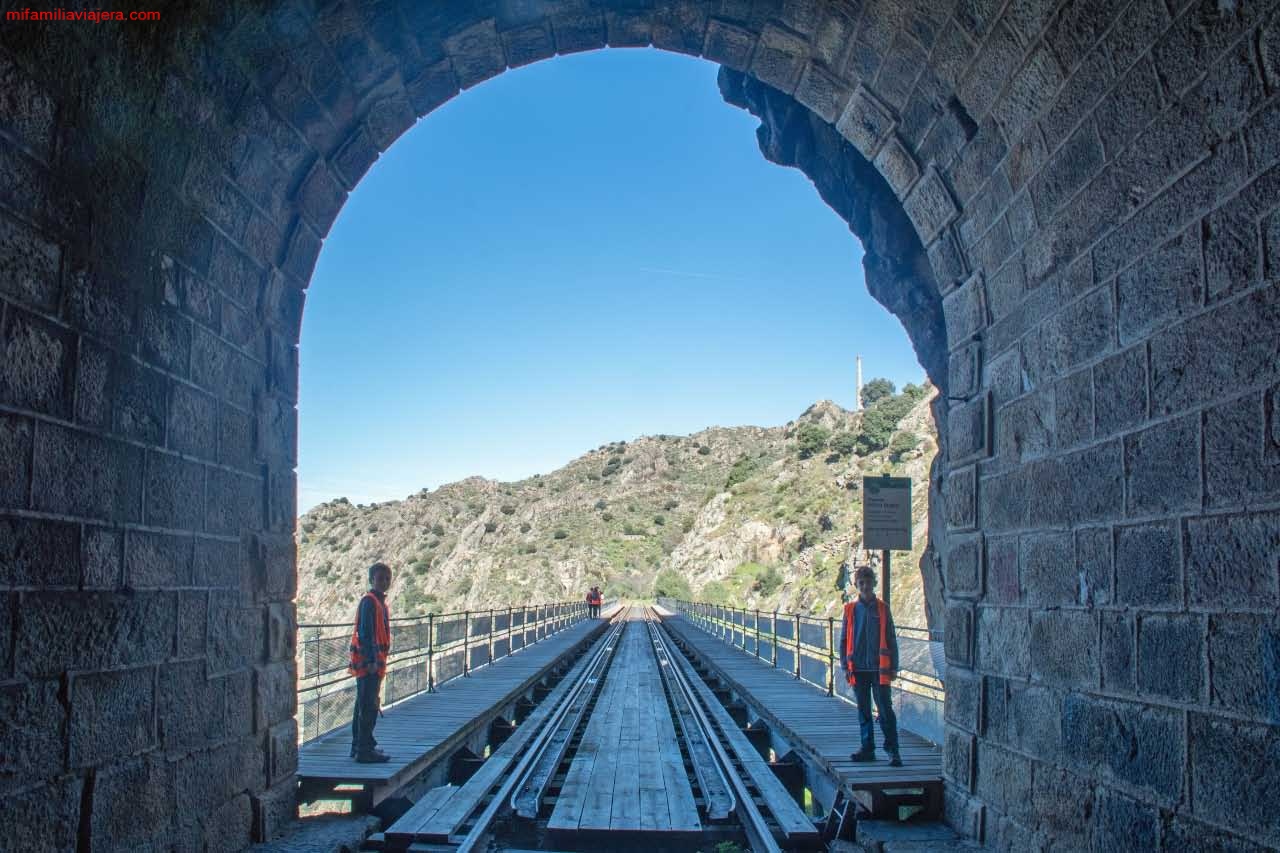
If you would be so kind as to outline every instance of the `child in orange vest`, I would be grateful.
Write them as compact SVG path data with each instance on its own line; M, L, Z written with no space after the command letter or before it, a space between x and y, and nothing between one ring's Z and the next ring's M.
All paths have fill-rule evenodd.
M857 599L845 604L840 644L842 663L849 682L854 689L859 714L861 749L850 756L854 762L872 762L875 757L871 703L874 696L886 751L894 768L902 766L899 749L896 716L893 710L890 683L896 676L898 665L898 650L892 616L887 605L875 595L876 578L874 570L865 565L856 569L854 581L859 594Z

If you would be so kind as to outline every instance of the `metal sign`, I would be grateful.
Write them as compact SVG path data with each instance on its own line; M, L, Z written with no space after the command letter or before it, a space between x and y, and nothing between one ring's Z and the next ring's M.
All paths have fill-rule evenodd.
M899 550L908 551L912 548L911 478L879 476L881 477L863 477L863 547L869 550Z

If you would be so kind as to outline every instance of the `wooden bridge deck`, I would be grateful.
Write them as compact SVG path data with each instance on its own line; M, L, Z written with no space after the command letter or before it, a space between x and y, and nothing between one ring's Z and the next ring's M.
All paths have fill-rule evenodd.
M627 831L698 832L702 828L647 629L642 621L632 621L625 629L595 709L588 722L547 826L552 831Z
M379 748L391 755L391 761L379 764L360 764L350 757L351 728L344 726L303 745L299 748L298 777L303 790L325 790L337 785L362 787L373 805L393 793L438 760L449 755L479 728L488 726L499 710L524 694L571 649L589 641L605 628L606 619L586 619L552 636L472 672L470 676L453 679L430 693L424 693L387 708L374 729Z
M936 798L941 796L942 766L941 750L930 741L902 729L899 733L902 768L891 768L883 751L881 734L877 723L876 738L879 758L873 763L853 763L849 755L860 748L859 725L856 706L842 699L829 696L824 691L705 633L681 615L661 610L662 622L694 650L697 657L763 716L764 721L779 735L835 778L850 792L868 791L878 796L884 789L923 788Z

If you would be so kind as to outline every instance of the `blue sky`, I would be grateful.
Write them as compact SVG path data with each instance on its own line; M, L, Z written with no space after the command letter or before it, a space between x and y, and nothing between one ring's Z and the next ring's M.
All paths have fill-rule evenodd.
M656 433L686 434L713 425L780 425L822 397L852 406L855 353L864 356L864 375L918 382L924 377L900 323L869 296L862 279L861 245L800 172L766 162L755 144L756 118L721 101L713 63L653 50L608 50L559 58L507 72L460 95L413 127L375 164L345 206L324 246L307 299L301 342L299 510L340 495L359 502L388 500L475 474L508 481L550 471L602 443Z

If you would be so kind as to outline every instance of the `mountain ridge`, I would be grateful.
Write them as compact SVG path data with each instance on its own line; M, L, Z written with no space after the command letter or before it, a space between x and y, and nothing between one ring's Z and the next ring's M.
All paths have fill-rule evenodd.
M609 596L649 597L656 589L744 606L832 615L839 606L838 565L860 546L860 477L892 472L921 482L914 491L915 549L893 580L895 609L899 623L924 625L923 596L916 564L924 546L928 490L925 485L937 442L929 406L935 390L927 384L876 400L862 412L849 411L829 400L819 400L784 426L712 426L687 436L655 435L601 445L549 473L511 482L472 476L391 501L355 506L343 497L321 503L300 517L298 527L298 622L346 622L364 585L366 565L381 559L397 571L389 602L394 616L497 607L519 602L578 599L591 584L600 584Z

